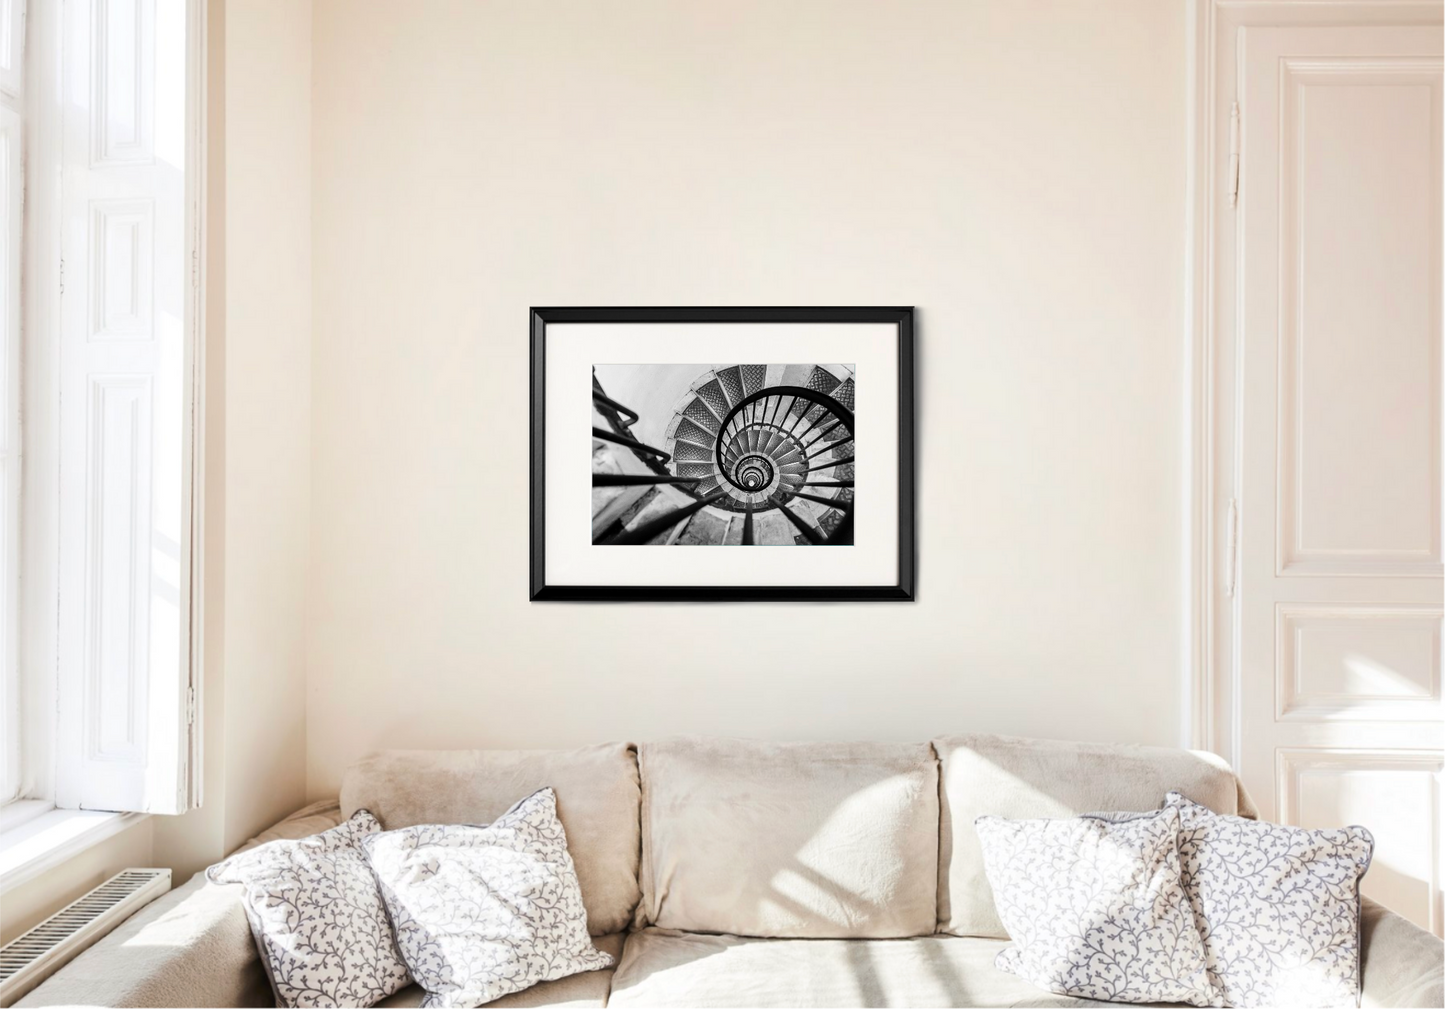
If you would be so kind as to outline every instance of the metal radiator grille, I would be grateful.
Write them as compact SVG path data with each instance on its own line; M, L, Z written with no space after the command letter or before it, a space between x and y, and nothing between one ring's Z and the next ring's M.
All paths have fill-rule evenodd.
M124 870L12 941L0 948L0 1004L9 1005L104 935L138 909L169 890L171 874L169 869L138 868Z

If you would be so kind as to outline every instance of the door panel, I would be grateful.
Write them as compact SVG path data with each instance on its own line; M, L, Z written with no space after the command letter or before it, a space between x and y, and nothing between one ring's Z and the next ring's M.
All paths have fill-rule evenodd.
M1363 887L1364 893L1437 933L1441 930L1440 869L1433 845L1441 811L1440 790L1442 763L1438 755L1429 753L1315 748L1280 750L1278 763L1281 800L1286 822L1314 829L1357 823L1367 825L1376 836L1374 856Z
M1238 416L1239 589L1236 602L1239 651L1237 758L1241 775L1267 817L1311 827L1361 823L1376 833L1376 859L1363 890L1426 926L1441 932L1441 613L1441 34L1438 28L1299 28L1242 28L1239 41L1240 179L1237 225L1240 345Z
M1436 574L1440 573L1438 311L1440 62L1406 56L1292 58L1279 53L1280 255L1280 571L1286 574Z
M1442 610L1439 606L1418 607L1280 603L1277 607L1277 715L1281 721L1360 720L1437 721L1445 716L1441 703L1440 664L1440 630Z

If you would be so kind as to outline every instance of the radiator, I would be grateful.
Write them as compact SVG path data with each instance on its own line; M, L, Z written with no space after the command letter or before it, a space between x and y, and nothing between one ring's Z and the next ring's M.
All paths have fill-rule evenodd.
M171 878L170 869L135 868L124 870L12 941L0 948L0 1006L9 1006L146 904L169 891Z

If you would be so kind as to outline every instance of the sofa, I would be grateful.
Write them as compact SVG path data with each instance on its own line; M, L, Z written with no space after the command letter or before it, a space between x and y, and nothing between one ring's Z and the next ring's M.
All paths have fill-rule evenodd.
M550 784L556 792L594 943L616 959L615 967L542 984L492 1002L494 1006L1066 1006L1100 1004L1050 994L992 965L1008 940L995 911L972 821L980 814L1062 817L1097 810L1150 810L1172 788L1222 814L1257 815L1230 767L1213 755L1180 750L969 735L916 743L772 743L711 739L601 745L566 751L385 751L365 757L346 772L339 797L306 806L247 844L325 831L363 807L389 829L426 822L487 823L529 792ZM22 1000L22 1006L266 1006L274 1003L242 909L240 887L210 884L200 874L136 914ZM1364 1006L1441 1006L1445 947L1441 940L1367 899L1362 913ZM412 985L381 1005L418 1006L423 993Z

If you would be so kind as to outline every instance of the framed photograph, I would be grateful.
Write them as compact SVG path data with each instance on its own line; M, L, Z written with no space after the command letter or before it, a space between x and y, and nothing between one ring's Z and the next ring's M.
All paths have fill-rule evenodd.
M834 308L533 308L531 316L531 515L530 596L531 600L913 600L915 590L913 308L838 307Z

